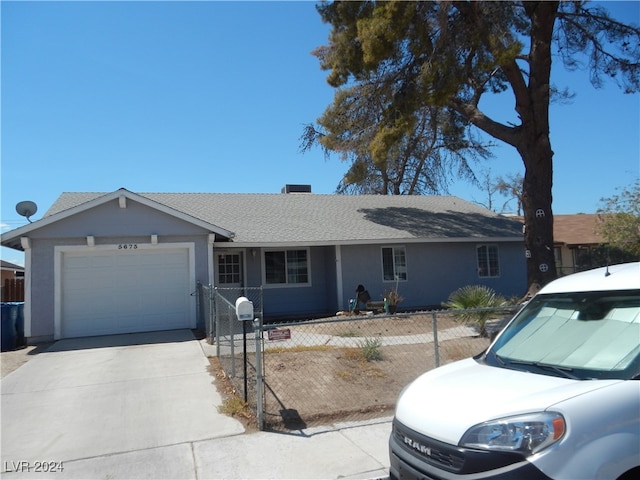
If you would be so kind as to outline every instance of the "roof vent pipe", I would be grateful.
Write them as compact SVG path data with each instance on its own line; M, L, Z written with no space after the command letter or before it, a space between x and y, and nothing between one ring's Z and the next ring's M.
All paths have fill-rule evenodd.
M287 184L281 189L281 193L311 193L311 185L301 184Z

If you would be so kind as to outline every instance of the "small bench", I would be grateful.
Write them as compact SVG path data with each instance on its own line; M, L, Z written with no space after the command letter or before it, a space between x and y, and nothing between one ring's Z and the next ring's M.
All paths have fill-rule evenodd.
M384 301L370 301L366 302L366 308L370 310L378 311L384 311L385 303Z

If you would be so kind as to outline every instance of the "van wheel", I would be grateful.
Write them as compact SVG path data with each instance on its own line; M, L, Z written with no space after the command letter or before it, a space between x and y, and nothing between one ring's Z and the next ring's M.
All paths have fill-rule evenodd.
M617 479L618 480L635 480L640 478L640 465L639 467L635 467L632 469L626 472Z

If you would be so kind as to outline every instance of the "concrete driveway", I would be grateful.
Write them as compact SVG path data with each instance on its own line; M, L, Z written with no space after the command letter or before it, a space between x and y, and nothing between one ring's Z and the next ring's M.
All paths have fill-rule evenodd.
M139 477L141 472L135 470L144 466L147 478L183 478L193 476L193 456L191 442L226 437L243 433L244 429L241 423L216 411L222 400L207 369L209 363L200 344L188 330L61 340L1 380L1 455L3 478L22 475L42 462L49 462L48 469L60 462L68 468L70 463L98 457L121 458L120 454L138 452L136 457L142 464L128 466L131 477Z

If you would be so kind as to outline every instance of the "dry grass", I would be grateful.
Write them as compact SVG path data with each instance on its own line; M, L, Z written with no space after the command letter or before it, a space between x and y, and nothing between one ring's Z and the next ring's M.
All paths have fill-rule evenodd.
M296 345L289 347L271 347L264 350L264 354L277 353L290 353L313 352L320 352L329 350L333 348L333 347L325 345L307 345L309 346L301 345Z
M214 383L222 397L223 401L222 405L217 408L219 412L241 420L247 430L257 430L257 425L256 418L254 413L248 404L247 404L233 385L229 378L222 368L219 361L216 357L209 357L209 372L214 378Z
M242 416L247 417L249 412L250 412L248 404L241 397L236 394L224 398L222 405L218 407L218 411L221 413L232 416Z

